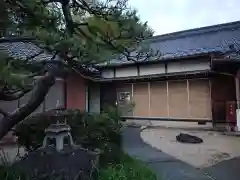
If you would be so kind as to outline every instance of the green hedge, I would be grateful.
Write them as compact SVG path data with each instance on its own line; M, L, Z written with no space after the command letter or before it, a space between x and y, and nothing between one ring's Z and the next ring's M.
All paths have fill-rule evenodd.
M67 122L71 127L71 132L74 140L76 144L81 144L83 147L92 149L99 148L103 153L99 160L104 159L104 161L118 160L118 153L120 148L121 142L121 136L120 132L121 128L120 118L120 114L118 110L114 108L109 108L105 111L100 114L90 114L76 110L66 110L68 118L67 117ZM16 127L15 132L18 137L18 143L23 146L29 151L32 151L40 147L41 147L43 139L45 135L44 130L55 121L49 117L47 112L46 112L28 118L21 123Z

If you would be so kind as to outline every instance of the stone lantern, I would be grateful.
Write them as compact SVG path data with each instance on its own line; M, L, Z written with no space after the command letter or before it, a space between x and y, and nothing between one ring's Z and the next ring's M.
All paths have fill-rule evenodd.
M69 125L57 122L56 124L51 124L45 131L45 137L43 141L43 148L45 148L49 145L48 143L49 139L54 139L56 143L56 149L57 151L61 151L64 147L64 139L67 138L70 146L72 146L74 145L72 137L70 131L71 129Z
M47 148L49 145L49 141L51 140L55 140L56 150L59 151L63 150L64 146L64 140L67 139L69 144L68 145L70 146L74 146L73 140L71 134L71 128L67 123L66 119L68 114L67 113L64 108L58 108L54 110L50 110L49 115L51 119L56 119L56 123L51 125L45 129L45 137L43 141L43 145L42 148Z
M28 153L26 157L16 162L13 166L20 171L28 175L29 179L58 179L71 180L75 179L88 180L92 178L92 174L97 171L98 167L99 156L101 152L97 149L93 150L89 150L81 147L81 145L74 145L70 131L71 129L69 125L67 124L66 119L69 113L70 112L63 108L57 108L44 113L50 121L55 119L57 123L52 124L48 127L45 130L46 135L43 141L43 146L36 150ZM49 139L55 140L56 147L52 146L49 146ZM64 141L66 137L68 140L68 146L65 146Z

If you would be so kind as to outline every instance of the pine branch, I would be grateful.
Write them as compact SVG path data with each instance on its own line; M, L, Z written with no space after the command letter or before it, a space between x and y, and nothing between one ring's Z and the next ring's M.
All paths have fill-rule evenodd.
M32 90L32 88L25 88L27 89L22 89L18 91L12 92L11 91L7 92L6 91L0 92L0 100L7 101L12 101L17 100L19 99Z
M36 109L41 104L45 97L48 92L52 86L55 82L55 74L51 73L47 73L44 77L39 80L35 88L34 89L29 101L24 105L19 108L15 111L7 116L5 116L1 119L0 124L0 139L4 137L7 133L10 130L17 124L24 119Z

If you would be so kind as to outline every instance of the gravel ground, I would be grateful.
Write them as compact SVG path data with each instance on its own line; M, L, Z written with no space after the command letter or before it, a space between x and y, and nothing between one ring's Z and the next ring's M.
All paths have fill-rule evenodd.
M161 151L156 148L154 148L147 144L143 142L140 136L140 128L124 128L123 133L123 148L125 152L126 152L133 157L134 157L141 160L148 165L148 166L157 176L159 180L215 180L212 176L208 174L204 171L202 172L188 164L181 161ZM216 179L219 180L227 180L225 179ZM236 180L234 179L227 179L230 180Z
M240 137L237 137L221 135L220 133L211 131L189 130L176 129L170 128L146 128L141 133L141 137L144 142L180 160L197 168L203 168L211 166L216 164L224 160L226 160L240 156ZM176 136L180 133L186 133L197 136L203 139L204 142L200 144L186 144L180 143L176 141Z

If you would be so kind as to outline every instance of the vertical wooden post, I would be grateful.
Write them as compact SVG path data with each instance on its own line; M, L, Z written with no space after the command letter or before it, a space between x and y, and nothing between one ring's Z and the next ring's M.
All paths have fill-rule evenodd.
M151 86L150 82L148 82L148 99L149 97L148 102L148 110L149 108L148 113L149 117L151 117L151 88L150 90Z
M188 100L188 118L191 118L190 115L191 110L190 107L191 109L190 104L190 99L189 86L189 80L187 80L187 94L188 98L187 96Z
M166 81L167 91L167 107L168 117L170 117L170 113L169 102L169 86L168 81Z
M131 87L131 102L134 103L134 84L132 82ZM132 116L134 116L134 108L132 111Z
M236 94L237 108L238 110L239 108L239 79L236 75L235 80Z

